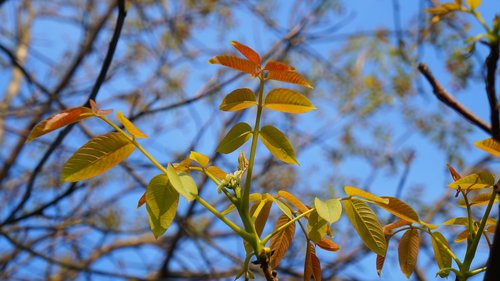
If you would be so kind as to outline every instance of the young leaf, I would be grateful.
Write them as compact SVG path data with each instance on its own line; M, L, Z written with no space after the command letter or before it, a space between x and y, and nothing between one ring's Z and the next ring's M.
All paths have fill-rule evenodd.
M440 270L442 270L445 268L451 268L452 258L450 254L446 249L450 249L449 245L447 241L443 235L439 232L433 232L431 239L436 262ZM448 277L449 271L441 273L440 276L442 278Z
M477 189L486 188L490 187L494 185L494 178L492 174L486 171L476 173L463 177L460 179L449 184L448 186L454 189L458 189L459 188L463 190L472 189Z
M123 115L121 111L118 111L117 114L117 118L124 127L130 134L136 138L147 138L148 136L146 135L141 131L129 120Z
M482 0L466 0L467 5L473 10L476 10L481 4Z
M380 255L385 256L386 250L386 242L382 228L375 214L366 203L358 199L352 199L348 200L344 200L344 209L349 219L366 246L375 253Z
M378 276L381 277L381 272L383 268L383 266L385 262L385 256L382 256L377 254L376 259L376 268Z
M404 202L399 199L394 197L384 196L382 198L390 200L388 204L384 204L376 203L378 206L386 210L396 216L406 221L414 223L419 223L419 217L415 210L410 206Z
M242 146L245 142L249 140L252 135L252 128L246 123L237 123L234 127L233 126L227 134L222 140L216 150L221 153L227 154L232 152Z
M270 239L270 247L272 254L268 265L272 268L276 268L284 256L290 245L294 237L296 227L294 222L288 226ZM278 219L276 223L273 231L276 231L280 227L290 221L290 218L283 214Z
M276 128L270 125L268 125L261 128L259 136L261 140L268 150L277 158L285 163L298 165L293 147L285 135L280 131Z
M261 59L259 55L251 48L236 41L231 41L231 44L243 55L248 59L258 65L262 64L261 63Z
M360 197L376 202L386 204L390 203L389 202L389 200L375 195L373 194L358 188L350 186L345 186L344 189L345 193L349 195L350 196L356 196Z
M267 62L264 68L264 70L273 71L294 71L297 70L293 67L289 65L282 62L276 61L270 61L268 62Z
M273 197L271 197L274 202L280 209L288 218L292 219L293 217L290 207L286 204L281 201L280 200L280 199Z
M476 206L487 205L492 195L489 193L483 193L477 195L470 200L470 205L472 206ZM495 202L498 202L498 198L496 196L495 198ZM493 196L495 196L494 194Z
M401 219L395 222L384 226L383 229L384 234L390 234L393 229L403 226L411 224L410 222Z
M146 192L144 192L142 196L140 198L137 205L137 208L139 208L144 204L146 203Z
M319 260L316 255L314 245L308 242L307 241L306 260L305 258L304 271L304 281L310 281L311 277L313 277L315 281L321 281L321 268Z
M297 208L300 213L303 213L309 210L310 209L297 198L292 194L286 191L280 190L279 192L278 190L278 195L286 199L291 204Z
M417 261L420 243L420 237L419 233L417 229L413 228L405 232L400 241L398 248L398 254L400 267L403 274L404 274L408 279L413 272L415 268Z
M216 178L220 180L224 180L226 177L226 172L225 172L221 169L216 166L210 166L206 168L206 172L210 173L211 174L216 177Z
M149 184L146 191L146 205L151 229L156 239L162 235L169 227L175 217L179 199L179 195L170 183L167 175L161 174L152 179Z
M235 56L229 55L221 55L211 58L209 61L210 64L219 64L244 72L254 75L256 75L258 70L258 65L255 63L249 60L243 59Z
M460 243L466 241L469 236L469 230L465 229L467 230L465 230L458 234L454 241L456 243Z
M255 95L253 91L247 88L240 88L242 89L237 89L228 94L223 100L219 107L220 110L227 111L236 111L248 108L253 106L257 104Z
M191 151L189 156L189 160L190 159L196 162L202 167L208 166L209 160L208 156L205 155L195 151Z
M456 217L458 218L453 218L446 221L441 224L445 225L460 225L467 226L468 224L468 218L466 217Z
M329 227L328 222L319 216L316 210L311 212L308 218L307 230L308 236L309 239L316 243L318 243L324 238L328 231Z
M268 71L267 79L275 80L295 84L312 89L313 88L301 75L296 72L292 71Z
M474 145L479 148L495 156L500 157L500 143L496 141L496 140L492 138L490 138L483 140L474 142Z
M73 182L83 180L94 177L110 169L128 157L133 151L135 147L126 136L116 132L111 132L94 138L93 138L73 154L64 166L61 176L61 181Z
M335 252L339 250L340 248L335 242L326 237L323 237L316 245L323 249L327 251Z
M261 235L267 222L272 205L272 200L269 200L265 199L258 202L256 202L252 207L250 211L250 213L254 219L254 223L256 231L259 236Z
M342 211L342 206L339 199L331 199L324 202L317 198L315 198L314 203L316 210L320 217L326 220L330 224L335 222L340 218Z
M91 117L95 116L92 111L92 110L86 107L76 107L65 110L46 119L37 124L31 131L26 141L26 144L30 142L34 139L44 135L55 130L65 126L82 120Z
M167 175L170 183L176 191L184 197L189 201L191 201L195 199L198 193L198 191L195 183L191 176L183 172L177 173L171 164L168 164L167 169Z
M303 95L295 91L289 89L283 88L278 88L270 91L267 95L264 104L264 106L270 109L282 112L298 114L307 112L316 109L309 99Z
M453 180L456 181L460 179L461 179L461 175L457 172L456 171L451 165L447 164L447 166L449 170Z

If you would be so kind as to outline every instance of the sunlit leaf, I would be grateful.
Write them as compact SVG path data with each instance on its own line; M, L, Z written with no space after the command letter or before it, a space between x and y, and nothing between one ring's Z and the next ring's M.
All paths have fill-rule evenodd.
M411 224L410 222L401 219L395 222L384 226L383 229L384 234L390 234L392 230L398 228L402 226L405 226Z
M452 218L442 223L444 225L462 225L467 226L469 221L467 217L459 217L455 218Z
M221 55L213 57L209 61L209 63L214 64L220 64L228 67L233 68L242 72L245 72L253 75L257 74L258 69L258 65L255 63L249 60L230 55Z
M445 237L439 232L434 232L431 237L432 245L435 257L436 262L440 270L451 267L452 259L450 254L447 249L450 249L449 245ZM440 277L445 278L449 273L449 271L440 273Z
M246 123L237 123L234 127L233 126L227 134L222 140L217 148L217 152L227 154L232 152L242 146L245 142L249 140L252 135L252 128Z
M293 217L292 213L289 207L279 199L272 197L272 199L275 203L280 209L288 218L292 219Z
M461 175L457 172L456 171L452 166L448 164L449 165L447 165L453 180L456 181L460 179L461 179Z
M223 170L216 166L210 166L206 168L206 171L214 176L218 179L220 180L224 180L226 177L226 172L223 171Z
M183 172L177 173L171 164L168 164L167 171L168 178L170 183L176 191L184 197L189 201L191 201L195 199L198 193L198 190L196 184L190 175Z
M116 132L112 132L93 138L74 153L64 166L61 176L61 180L69 182L73 182L83 180L94 177L110 169L128 157L133 151L135 147L126 136Z
M284 256L290 245L294 237L296 227L294 222L284 229L270 239L270 247L272 254L268 265L272 268L276 268ZM290 218L283 214L278 219L275 225L273 232L283 225L289 222Z
M481 4L482 0L466 0L467 5L473 10L477 9Z
M379 277L381 276L381 272L383 268L385 261L385 256L382 256L377 254L376 259L376 267L377 273Z
M258 65L262 64L261 63L261 59L259 55L251 48L247 46L236 41L231 41L231 44L243 55L248 59Z
M351 199L347 200L344 200L344 210L350 221L360 237L368 248L377 254L385 256L386 250L386 242L381 225L375 214L366 203L358 199Z
M90 99L89 102L89 103L91 107L92 112L96 115L101 116L105 116L111 114L113 111L113 109L100 109L97 104L96 104L94 100Z
M270 61L268 62L267 62L264 68L264 70L275 71L295 71L295 68L285 63L277 61Z
M344 192L350 196L356 196L360 197L376 202L386 204L390 203L389 202L389 200L375 195L373 194L358 188L351 186L345 186L344 188Z
M186 158L179 163L174 163L173 165L176 171L179 172L184 172L189 173L192 160L190 158Z
M315 244L322 249L323 249L327 251L335 252L339 250L340 248L338 245L338 244L326 237L323 237L320 241Z
M494 185L494 178L492 174L486 171L476 173L463 177L460 179L451 183L448 185L450 188L457 189L459 188L463 190L472 189L488 188Z
M327 233L329 227L328 222L319 216L316 210L314 210L309 214L307 227L307 231L309 239L316 243L320 242L325 236Z
M191 151L189 157L192 160L196 162L202 167L208 166L209 160L208 156L205 155L195 151Z
M150 182L146 191L146 206L149 218L150 226L155 238L157 238L165 232L171 224L175 217L179 199L179 195L170 183L167 175L162 174L154 177Z
M147 138L148 136L146 135L141 131L129 120L123 115L121 111L118 111L117 114L117 118L124 127L130 134L136 138Z
M476 206L487 205L491 198L492 194L488 193L483 193L477 195L470 200L470 205L472 206ZM498 198L497 198L496 194L492 195L495 196L495 202L498 202Z
M146 203L146 192L144 192L142 196L140 198L137 205L137 208L139 208L144 204Z
M261 235L265 226L267 222L272 205L272 200L268 200L266 199L260 201L253 205L250 211L250 215L251 213L253 220L254 218L254 223L256 231L259 236Z
M228 94L223 100L220 105L218 109L225 111L236 111L248 108L253 106L257 104L255 95L253 91L247 88L240 88L242 89L237 89Z
M267 79L275 80L295 84L309 88L313 88L301 75L296 72L292 71L268 71Z
M319 260L316 255L314 245L308 242L307 245L306 255L304 267L304 281L310 281L311 278L314 278L315 281L321 281L321 268Z
M34 139L44 135L55 130L65 126L82 120L91 117L95 116L92 111L92 110L86 107L77 107L65 110L46 119L37 124L31 131L26 141L26 144L30 142Z
M267 95L265 99L264 106L270 109L282 112L299 114L300 113L304 113L316 109L309 99L303 95L295 91L289 89L283 88L278 88L270 91Z
M294 150L290 142L284 134L276 128L270 125L268 125L261 128L259 136L261 140L268 150L277 158L285 163L298 165L299 163L297 162Z
M339 199L331 199L324 202L317 198L315 198L314 203L316 209L320 217L326 220L329 224L336 222L340 217L342 213L342 206Z
M496 225L491 225L485 228L487 229L484 231L491 233L495 233L496 231Z
M466 241L469 235L469 230L465 229L467 230L465 230L458 234L454 241L456 243L460 243Z
M490 138L483 140L474 142L474 145L479 148L495 156L500 157L500 143L496 141L496 140L492 138Z
M396 216L406 221L410 222L417 223L420 221L418 215L414 209L410 206L404 202L397 198L393 197L383 196L382 198L390 200L388 204L385 204L377 203L378 206L386 210Z
M401 239L399 243L398 250L398 254L399 262L401 270L408 279L413 272L415 268L417 261L420 243L420 237L419 233L417 229L413 228L405 232Z
M284 198L291 204L297 208L300 213L303 213L309 210L310 209L297 198L292 194L286 191L282 190L280 190L279 192L278 190L278 195Z

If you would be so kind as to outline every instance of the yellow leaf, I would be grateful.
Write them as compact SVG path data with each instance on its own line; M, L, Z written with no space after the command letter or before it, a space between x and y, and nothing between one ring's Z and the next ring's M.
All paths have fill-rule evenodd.
M202 167L204 167L208 165L209 161L209 157L201 153L195 151L191 151L190 154L189 158L192 160L197 162Z
M434 232L431 237L432 245L435 257L436 262L440 270L451 267L452 259L450 254L447 249L450 249L449 245L445 237L439 232ZM443 278L448 275L449 271L448 272L444 272L439 276Z
M295 91L288 89L282 88L278 88L270 91L267 95L264 104L265 107L274 110L282 112L298 114L307 112L316 109L309 99L303 95Z
M316 210L314 210L309 214L307 228L308 238L314 242L317 243L321 241L327 233L329 227L328 222L319 216Z
M271 238L270 242L270 247L272 254L268 265L272 268L276 268L284 256L290 245L294 237L296 227L294 222ZM289 222L290 218L283 214L278 219L275 225L273 232L283 225Z
M297 162L294 150L290 142L287 138L283 133L273 126L268 125L262 127L260 131L259 136L262 142L271 153L277 158L285 163L299 165L299 163Z
M245 142L249 140L252 135L252 128L246 123L241 122L232 127L225 137L222 140L217 148L217 152L227 154L232 152L242 146Z
M272 200L262 200L260 201L255 203L252 207L250 211L250 213L253 219L254 219L254 223L256 231L259 236L261 235L266 224L269 216L270 210L272 206Z
M255 95L253 91L247 88L238 89L233 91L226 96L223 100L219 107L220 110L227 111L236 111L248 108L253 106L257 104Z
M225 172L221 169L216 166L210 166L206 168L206 171L214 176L218 179L220 180L224 180L226 177L226 172Z
M258 65L260 65L261 61L261 59L259 55L251 48L247 46L236 41L231 41L231 44L243 55L248 59Z
M466 217L458 217L456 218L452 218L442 223L444 225L460 225L467 226L468 224L468 218Z
M170 164L168 164L167 169L167 175L170 183L176 191L184 197L189 201L191 201L195 199L198 193L198 190L196 184L190 175L184 172L177 173L176 169Z
M413 272L415 268L417 261L420 243L420 237L419 233L417 229L413 228L407 231L406 231L399 242L398 251L399 262L401 270L408 279Z
M351 186L345 186L344 189L345 193L349 195L350 196L356 196L360 197L376 202L386 204L390 203L389 202L389 200L375 195L373 194L358 188Z
M280 190L279 192L278 190L278 195L286 199L291 204L297 208L300 213L303 213L309 210L310 209L297 198L292 194L286 191Z
M26 141L26 144L30 142L34 139L67 125L80 121L87 118L95 116L92 111L92 110L86 107L76 107L65 110L46 119L37 124L31 131Z
M344 200L344 210L351 223L366 246L375 253L380 255L385 256L386 250L386 240L381 226L375 214L366 203L358 199L351 199L347 200Z
M466 0L467 5L473 10L477 9L481 4L482 0Z
M450 188L457 189L459 188L463 190L472 189L478 189L492 187L494 184L494 178L492 174L486 171L473 174L463 177L460 179L451 183L448 185Z
M146 135L141 131L129 120L123 115L121 111L118 111L117 114L117 118L124 127L130 134L136 138L147 138L148 136Z
M61 178L63 181L72 182L88 179L98 175L110 169L128 157L133 151L135 147L126 136L116 132L113 132L93 138L74 153L72 157L67 161L63 168Z
M313 88L301 75L296 72L292 71L268 71L267 79L275 80L295 84L312 89Z
M410 222L401 219L395 222L384 226L383 229L384 234L390 234L392 230L400 227L403 226L411 224Z
M386 210L396 216L406 221L410 222L417 223L420 221L418 215L414 209L410 206L404 202L397 198L393 197L383 196L382 198L389 200L389 203L385 204L377 203L378 206Z
M156 239L163 234L169 227L175 217L179 199L179 195L169 181L169 178L164 174L160 174L152 179L149 184L146 191L146 205L151 229Z
M219 64L244 72L254 75L256 75L258 71L258 65L255 63L249 60L230 55L220 55L214 57L209 60L209 63L214 64Z
M500 157L500 143L493 139L493 138L489 138L484 140L474 142L474 145L483 150L495 156Z
M459 235L455 238L454 242L456 243L460 243L466 241L469 235L469 230L465 229L467 230L465 230L458 234Z
M324 202L317 198L315 198L314 203L316 209L320 217L327 221L329 224L336 222L340 217L342 213L342 206L339 199L331 199Z
M340 248L335 242L326 237L323 237L316 245L323 249L327 251L335 252L339 250Z

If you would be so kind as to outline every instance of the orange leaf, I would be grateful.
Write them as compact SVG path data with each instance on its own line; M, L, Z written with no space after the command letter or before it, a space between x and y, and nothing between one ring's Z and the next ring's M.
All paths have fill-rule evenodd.
M384 264L385 262L385 256L377 255L376 260L376 267L377 273L379 277L381 276L381 272Z
M293 223L281 231L271 239L270 243L270 247L272 254L268 265L272 268L276 268L284 256L290 245L294 237L296 227L294 223ZM283 214L278 218L274 228L275 230L282 226L290 221L290 218Z
M302 213L303 213L309 210L310 209L306 206L297 198L292 194L286 191L281 190L278 192L279 196L280 196L284 198L288 201L293 205L298 208L299 212Z
M282 62L276 61L270 61L265 65L264 70L273 71L295 71L295 68L289 65Z
M319 260L316 255L315 253L315 249L314 245L308 242L307 241L307 246L306 257L304 267L304 281L310 281L311 277L313 277L315 281L321 281L321 268Z
M229 55L219 55L221 56L216 56L210 59L208 63L215 64L219 64L236 69L240 71L248 73L254 75L256 75L258 70L258 65L255 63L249 60L243 59L235 56Z
M411 223L402 219L399 220L395 222L384 226L383 229L384 234L390 234L391 230L402 226L411 224Z
M456 243L458 243L466 241L469 235L469 230L465 229L467 230L465 230L458 234L454 241Z
M408 279L413 272L415 268L417 261L419 251L420 241L420 236L418 230L413 228L405 232L400 241L398 248L398 252L399 262L401 270Z
M267 78L273 80L281 81L300 85L309 88L313 88L301 75L296 72L290 71L269 71L268 74Z
M146 204L146 191L141 197L138 202L137 207L138 208L140 208L145 202Z
M323 237L316 245L325 250L335 252L339 250L341 248L335 242L331 240L326 237Z
M261 63L261 59L259 55L251 48L236 41L231 41L231 44L243 55L248 59L258 65L262 64Z
M456 171L451 165L447 164L449 170L453 180L456 181L460 179L461 179L461 175L457 172Z
M76 107L65 110L42 121L35 126L30 133L27 139L26 143L30 142L34 139L67 125L77 122L90 117L94 116L92 110L86 107Z

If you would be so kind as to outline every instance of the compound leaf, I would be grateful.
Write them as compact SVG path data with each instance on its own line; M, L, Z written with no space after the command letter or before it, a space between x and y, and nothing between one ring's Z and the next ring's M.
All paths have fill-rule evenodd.
M262 127L259 135L263 143L270 152L277 158L285 163L298 165L293 147L287 138L283 133L273 126L268 125Z
M93 138L74 153L66 163L63 168L61 176L61 180L69 182L73 182L83 180L94 177L110 169L128 157L133 151L135 147L126 136L116 132L111 132L94 138Z

